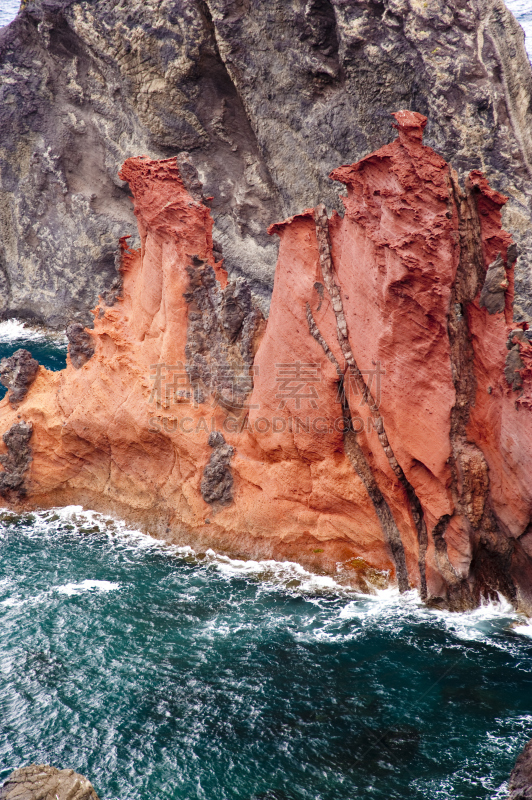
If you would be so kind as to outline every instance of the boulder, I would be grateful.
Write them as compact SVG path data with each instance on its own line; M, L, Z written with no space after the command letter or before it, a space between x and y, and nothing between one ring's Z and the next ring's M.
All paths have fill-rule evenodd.
M31 764L31 765L17 769L6 779L0 790L0 800L100 800L91 784L88 780L71 769L64 769L60 770L52 766Z

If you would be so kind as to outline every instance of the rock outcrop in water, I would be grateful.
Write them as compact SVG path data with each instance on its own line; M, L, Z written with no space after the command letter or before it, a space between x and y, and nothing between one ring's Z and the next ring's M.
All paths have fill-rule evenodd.
M33 426L31 465L25 479L26 507L79 503L118 514L169 540L254 557L287 558L340 574L363 586L371 575L387 573L404 590L415 586L429 603L458 609L476 606L482 597L501 592L522 609L532 610L532 351L526 323L516 327L511 318L517 249L500 224L506 198L492 189L479 171L472 172L463 186L443 158L421 143L426 117L405 110L395 114L398 139L357 163L334 170L333 178L347 186L344 218L318 205L269 228L281 240L270 314L266 327L243 281L229 283L221 262L214 258L210 210L186 191L175 160L128 159L120 172L132 191L142 247L135 251L122 241L123 297L112 307L98 306L90 338L95 352L79 369L71 361L62 373L41 369L17 411L5 399L0 406L0 429L7 430L21 418Z
M108 305L116 293L117 238L136 232L125 183L116 177L120 165L126 158L143 152L155 159L178 155L182 177L193 198L212 197L213 228L231 277L244 276L265 308L270 297L276 258L276 244L266 236L266 224L322 202L340 211L339 186L326 178L336 164L355 161L390 139L388 115L403 106L430 116L426 139L464 178L470 170L481 167L493 187L510 197L503 210L505 226L520 245L515 271L515 319L530 319L532 310L530 166L532 162L532 73L524 47L522 30L500 0L296 0L290 3L255 0L128 0L28 0L16 20L0 34L0 316L27 317L59 327L72 320L87 322L88 310L106 290Z
M530 800L532 797L532 741L529 741L518 758L510 776L508 800Z
M71 769L60 770L48 765L31 765L16 770L8 777L0 789L0 800L100 800L91 784L88 780Z

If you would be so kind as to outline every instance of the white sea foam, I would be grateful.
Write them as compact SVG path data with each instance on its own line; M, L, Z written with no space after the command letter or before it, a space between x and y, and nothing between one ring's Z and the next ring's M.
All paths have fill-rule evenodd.
M70 596L77 595L89 591L97 591L108 592L116 590L120 588L120 584L104 580L85 580L80 583L68 583L61 586L55 587L55 591Z
M532 638L532 619L527 621L523 621L519 624L516 624L512 626L515 633Z
M86 579L78 583L71 582L57 586L52 586L49 590L24 598L16 595L6 598L0 602L0 608L18 608L28 605L33 606L49 600L51 594L56 593L68 596L74 596L89 592L109 592L117 590L121 588L120 584L105 580L94 580Z
M269 586L280 586L306 594L343 594L347 592L352 595L357 593L343 585L332 576L318 575L310 572L298 563L289 561L262 560L258 561L254 560L233 559L216 553L212 550L208 550L205 555L208 562L211 566L215 567L218 573L231 578L240 576L258 580Z
M0 602L0 606L5 607L13 607L20 606L23 602L14 598L8 598Z
M0 343L7 343L21 341L39 341L44 342L49 341L60 347L61 345L66 346L67 341L66 336L62 333L41 327L32 326L18 319L10 319L0 323Z
M0 7L0 27L4 26L10 23L15 17L20 7L20 0L1 0Z
M484 601L479 608L466 612L456 612L432 609L423 604L417 591L410 591L401 595L395 586L384 590L378 590L375 595L356 598L344 606L338 615L341 620L355 620L361 628L376 624L392 633L400 633L404 626L438 622L459 640L480 641L490 640L494 646L499 646L493 639L494 629L510 629L521 633L520 626L515 624L523 619L506 599L500 595L497 601ZM501 641L500 645L504 649L509 645ZM532 636L532 622L530 629L525 625Z
M319 575L312 573L296 562L268 560L254 560L234 559L218 553L211 549L200 555L191 546L171 544L163 539L158 539L129 527L124 521L78 506L71 505L36 514L33 527L37 535L53 534L54 522L70 523L85 530L95 528L123 545L129 546L135 549L163 551L166 555L193 559L206 568L215 570L220 575L228 578L241 577L259 581L266 586L285 588L302 594L359 596L359 592L347 587L332 576Z
M278 591L301 596L320 605L322 598L332 598L340 601L335 614L328 614L323 628L312 630L312 636L320 638L350 637L358 634L354 628L348 632L338 629L353 620L360 628L376 624L398 634L404 626L437 620L460 640L492 640L493 626L511 629L516 634L532 637L532 622L517 614L509 602L501 596L495 601L487 601L473 611L460 613L431 609L422 603L418 592L414 590L400 594L396 586L375 590L373 595L364 594L342 583L342 576L317 575L296 562L268 560L236 559L217 553L211 549L200 555L188 545L178 546L131 528L122 520L74 505L36 513L30 530L26 529L26 535L56 537L58 525L69 523L82 532L99 532L121 546L133 550L158 551L170 556L193 561L199 566L229 580L240 577L258 584L260 591ZM72 595L87 591L111 591L120 588L118 583L88 579L79 583L70 583L54 589L59 593ZM0 605L9 606L21 601L7 598Z

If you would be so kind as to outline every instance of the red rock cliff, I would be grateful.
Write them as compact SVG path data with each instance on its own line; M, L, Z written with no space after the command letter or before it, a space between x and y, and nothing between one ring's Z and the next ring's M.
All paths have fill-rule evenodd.
M5 432L4 479L0 486L8 503L30 508L75 502L120 514L167 540L213 547L248 557L289 558L339 574L364 588L389 576L403 590L414 585L430 603L467 609L498 590L524 609L532 608L532 413L532 349L526 331L512 326L513 267L518 253L501 226L500 210L506 198L492 191L480 173L472 173L463 189L445 161L421 142L426 118L406 110L395 115L399 138L356 164L335 170L330 177L346 184L345 215L328 218L322 206L270 227L281 241L270 316L266 325L244 281L229 282L221 264L213 258L210 211L186 192L174 160L128 159L120 176L131 185L142 245L136 252L123 243L123 292L117 305L95 309L95 326L61 374L40 369L25 398L0 403L0 429ZM12 444L23 436L32 456L19 464Z

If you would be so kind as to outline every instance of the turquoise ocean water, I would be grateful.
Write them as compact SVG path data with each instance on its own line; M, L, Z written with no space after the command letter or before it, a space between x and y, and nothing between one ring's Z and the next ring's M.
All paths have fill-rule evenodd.
M503 600L470 614L437 613L423 608L414 592L400 598L394 589L369 597L355 594L330 577L313 575L293 563L240 561L165 545L128 529L121 523L75 507L19 516L0 511L0 780L21 765L37 761L76 769L91 779L103 800L393 800L502 800L515 757L532 734L532 625L517 617ZM11 322L0 324L0 356L9 354L23 342L51 368L61 367L65 346Z
M27 326L15 320L11 320L0 323L0 359L12 355L15 350L22 348L29 350L39 363L52 370L62 370L66 365L67 341L64 335L44 332ZM0 384L0 400L4 397L7 390Z

